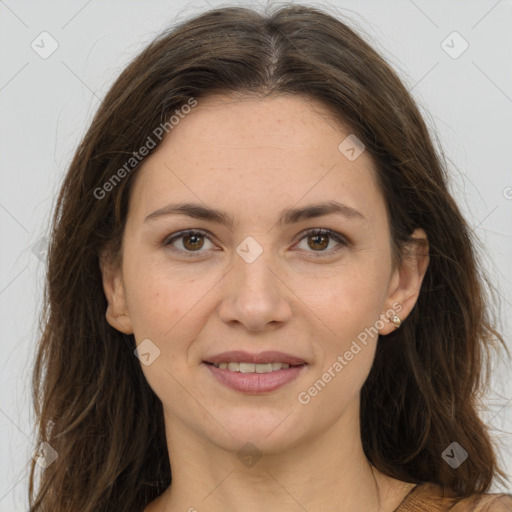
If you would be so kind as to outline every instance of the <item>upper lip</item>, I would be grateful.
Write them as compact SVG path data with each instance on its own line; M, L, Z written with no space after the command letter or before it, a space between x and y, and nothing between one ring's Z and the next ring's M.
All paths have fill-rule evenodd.
M208 363L219 364L225 362L242 362L260 364L275 362L287 363L291 365L301 365L307 363L302 359L292 355L277 351L266 351L255 353L251 353L243 351L228 351L206 358L204 361Z

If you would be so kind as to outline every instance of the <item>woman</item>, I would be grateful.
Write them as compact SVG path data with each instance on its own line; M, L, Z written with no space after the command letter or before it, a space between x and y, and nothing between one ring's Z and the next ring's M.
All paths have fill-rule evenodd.
M490 321L470 229L449 193L445 170L414 102L389 65L348 26L320 10L295 5L278 9L266 16L241 7L214 9L162 34L127 67L106 96L73 159L59 195L49 253L48 284L43 328L34 375L35 406L43 452L39 489L34 489L35 462L31 465L31 511L138 511L142 512L272 510L342 511L511 510L512 496L486 493L495 477L503 479L487 429L476 412L485 352L503 342Z

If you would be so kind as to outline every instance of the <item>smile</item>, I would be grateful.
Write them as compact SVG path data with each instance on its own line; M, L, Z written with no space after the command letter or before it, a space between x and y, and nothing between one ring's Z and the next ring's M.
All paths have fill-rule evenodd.
M214 364L215 368L226 369L233 372L250 373L267 373L280 370L289 368L291 366L287 363L275 362L263 364L259 364L242 362L222 362L218 364Z
M302 373L308 369L308 364L303 364L291 366L290 364L277 362L260 364L239 362L227 362L215 364L204 362L203 366L207 368L215 380L224 386L236 391L248 394L259 394L275 391L297 379Z

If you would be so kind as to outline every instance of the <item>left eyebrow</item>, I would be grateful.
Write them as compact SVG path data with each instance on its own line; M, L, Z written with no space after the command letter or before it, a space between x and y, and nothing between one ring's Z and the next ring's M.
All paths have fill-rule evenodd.
M336 214L341 215L351 220L367 220L361 212L347 205L334 201L328 201L328 202L312 204L301 208L289 208L281 211L279 221L280 225L297 223L303 220L320 217L332 214ZM196 203L174 203L166 206L151 213L145 218L145 222L156 219L163 216L174 215L185 215L193 218L215 222L233 228L233 218L226 212L212 208Z

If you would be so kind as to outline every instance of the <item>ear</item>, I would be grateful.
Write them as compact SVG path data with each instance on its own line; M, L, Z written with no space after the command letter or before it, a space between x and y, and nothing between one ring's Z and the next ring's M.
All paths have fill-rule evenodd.
M133 329L127 306L125 291L122 275L122 268L120 264L114 262L109 251L105 250L101 252L99 259L100 270L102 275L103 288L108 304L106 312L106 319L110 325L119 331L125 334L133 334Z
M421 285L429 263L429 250L428 237L423 229L416 229L411 236L415 241L408 243L403 252L402 260L393 271L390 281L388 295L386 302L387 311L380 315L384 325L379 331L379 334L384 335L388 334L397 328L392 321L393 315L397 315L403 322L415 305L419 295Z

